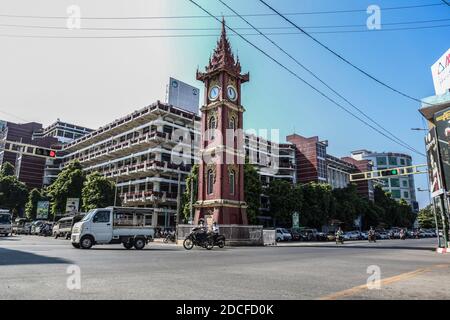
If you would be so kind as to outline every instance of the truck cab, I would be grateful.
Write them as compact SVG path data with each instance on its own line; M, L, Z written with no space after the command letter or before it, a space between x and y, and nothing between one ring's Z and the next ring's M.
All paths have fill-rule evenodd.
M12 235L12 216L9 210L0 210L0 234L4 236Z
M153 240L154 236L154 229L152 225L153 210L144 208L131 208L110 207L94 209L88 212L81 221L75 224L72 229L71 238L72 245L76 248L89 249L94 245L121 244L127 249L131 249L133 247L138 250L143 249L148 242Z

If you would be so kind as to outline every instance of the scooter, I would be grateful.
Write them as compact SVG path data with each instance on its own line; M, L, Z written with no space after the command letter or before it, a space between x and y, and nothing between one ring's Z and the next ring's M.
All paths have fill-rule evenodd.
M336 235L336 244L344 244L344 239L343 235Z
M375 244L376 240L376 235L374 234L370 234L369 233L368 238L369 243L374 242Z

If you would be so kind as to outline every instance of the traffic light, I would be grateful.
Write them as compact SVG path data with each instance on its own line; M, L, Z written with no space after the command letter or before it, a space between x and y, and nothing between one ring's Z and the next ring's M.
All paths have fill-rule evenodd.
M389 169L391 170L386 170L381 172L381 175L384 176L395 176L399 174L399 173L398 169Z
M50 149L42 148L36 148L34 154L38 156L48 157L51 158L55 158L56 156L56 151Z

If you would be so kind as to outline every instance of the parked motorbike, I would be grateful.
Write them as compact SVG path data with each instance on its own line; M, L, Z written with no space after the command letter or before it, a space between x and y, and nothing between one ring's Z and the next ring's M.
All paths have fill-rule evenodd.
M214 246L214 239L204 231L202 231L198 229L194 229L185 239L183 242L183 245L186 250L190 250L195 246L203 247L204 248L208 250L211 250Z
M48 236L52 236L52 226L50 224L46 223L40 229L39 235L47 237Z
M406 240L406 233L404 232L400 232L400 239L402 240Z
M175 242L176 240L176 234L174 233L171 233L167 234L163 241L164 243Z

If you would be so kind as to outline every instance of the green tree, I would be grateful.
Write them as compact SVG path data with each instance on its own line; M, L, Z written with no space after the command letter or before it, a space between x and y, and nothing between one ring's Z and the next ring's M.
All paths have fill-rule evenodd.
M244 166L244 188L245 200L248 207L246 212L248 218L249 224L257 224L257 218L261 205L261 195L263 191L261 181L258 173L254 166L250 164L246 163Z
M412 210L411 206L403 199L399 201L394 200L390 193L383 190L380 186L375 186L374 192L375 204L383 210L380 210L379 223L380 224L386 227L393 227L397 226L402 227L411 227L416 219L416 214Z
M94 172L86 177L82 191L82 207L84 211L88 211L92 209L99 208L103 208L114 205L115 188L115 184L101 175L100 173ZM116 204L118 203L116 200Z
M58 175L57 179L48 187L47 191L52 201L51 209L51 213L54 215L64 213L66 206L67 198L82 198L82 190L85 179L85 175L82 169L82 167L79 161L73 161L68 164Z
M22 213L28 197L28 190L25 184L21 182L14 176L0 176L0 207L11 210L14 216L15 217Z
M25 209L26 217L31 220L35 220L36 219L37 211L37 206L38 202L45 199L45 197L44 197L39 189L36 188L32 190L31 191L28 196L28 200L26 204Z
M291 183L287 181L283 180L273 180L269 185L265 191L266 194L269 198L270 208L270 213L273 220L275 226L290 226L292 214L296 208L296 202L294 196L293 187Z
M4 162L1 167L0 172L0 176L14 176L15 174L15 170L14 166L10 163L8 162Z
M303 200L302 209L300 216L300 221L301 225L320 229L323 226L328 224L335 215L336 205L331 186L327 184L311 183L302 185Z
M189 220L191 213L191 208L190 204L191 198L191 184L193 187L193 206L198 199L198 184L199 166L195 165L191 168L191 172L188 175L185 181L186 183L186 188L184 193L183 193L181 206L183 211L184 218L187 222Z
M364 206L364 202L357 193L356 185L350 184L348 187L340 189L334 189L332 192L335 199L335 204L336 208L335 213L331 218L343 222L346 227L351 228L353 227L355 219L356 219L363 214L363 210L370 209Z

